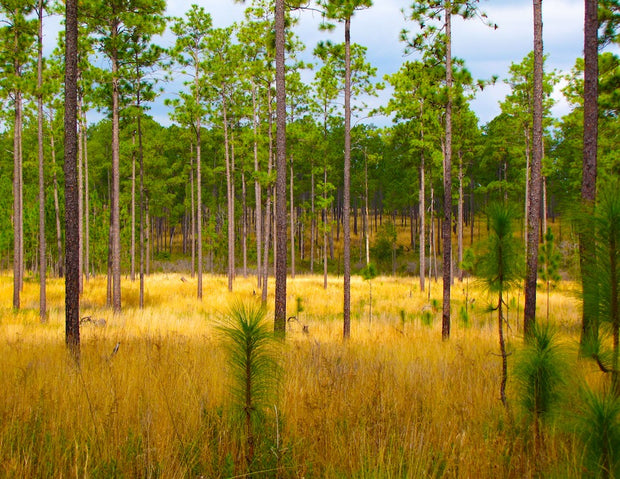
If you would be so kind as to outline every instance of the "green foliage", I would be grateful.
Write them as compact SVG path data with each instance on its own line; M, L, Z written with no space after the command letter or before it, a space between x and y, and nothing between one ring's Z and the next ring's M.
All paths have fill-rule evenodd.
M244 427L246 438L246 460L249 467L253 459L256 442L255 434L267 409L278 400L279 369L276 352L277 341L266 319L266 310L262 306L255 304L246 304L239 302L231 306L229 313L218 329L228 354L228 365L230 372L230 390L234 415Z
M486 246L485 253L479 257L476 266L476 272L484 286L489 292L494 293L506 291L513 287L518 286L523 274L522 256L521 255L522 249L518 241L514 236L513 221L517 215L511 207L498 203L491 203L487 209L490 231Z
M561 278L558 272L561 259L561 255L557 249L554 242L554 236L549 226L544 237L544 242L539 251L539 274L541 279L548 284L556 284Z
M389 221L383 223L383 224L379 229L374 242L370 249L372 255L376 260L378 264L384 267L388 266L390 263L394 267L395 260L402 252L402 247L397 244L397 231L393 222Z
M584 293L584 304L592 308L591 317L597 317L605 331L612 339L612 349L607 355L603 350L605 343L600 336L590 351L597 360L602 370L611 373L613 390L620 396L619 360L620 312L620 182L614 181L602 189L596 206L594 215L583 219L581 226L594 244L593 257L586 258L584 270L584 279L597 287L589 288Z
M463 252L463 258L459 266L463 270L470 274L474 274L475 258L475 254L471 248L465 248Z
M583 452L584 467L587 472L586 477L601 478L607 478L620 477L620 398L611 392L598 392L585 387L581 394L583 403L580 412L577 433L581 440L584 447Z
M378 271L374 263L370 263L360 270L360 274L364 280L368 281L373 279L378 275Z
M563 390L568 372L565 350L559 342L557 334L553 328L547 324L537 323L534 327L531 339L517 355L513 372L517 388L519 401L523 409L532 421L544 421L550 418L556 410L563 395Z

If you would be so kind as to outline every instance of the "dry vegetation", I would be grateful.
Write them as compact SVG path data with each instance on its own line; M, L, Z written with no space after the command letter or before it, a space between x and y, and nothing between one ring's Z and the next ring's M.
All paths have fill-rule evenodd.
M256 454L253 477L365 477L388 478L419 477L580 477L580 446L573 437L569 411L580 381L598 381L599 376L591 362L577 360L578 304L567 282L551 295L552 320L561 330L573 371L562 421L546 426L543 450L536 458L532 451L531 434L519 411L514 387L509 387L509 410L504 409L499 399L500 359L498 355L496 320L486 310L485 295L474 286L470 295L476 299L468 321L458 318L464 285L455 284L453 335L449 342L441 342L440 314L433 311L433 297L440 297L440 284L432 283L431 301L418 290L416 279L379 277L373 280L373 317L368 317L368 284L356 276L352 282L353 321L351 342L341 343L341 281L333 277L324 292L321 278L300 276L288 283L289 315L296 315L296 298L302 298L303 309L292 322L280 355L284 370L279 400L266 412ZM105 320L107 325L83 324L81 369L76 367L65 352L62 282L55 280L49 285L50 322L42 326L37 320L37 282L26 282L23 298L24 309L15 315L9 308L12 283L8 275L0 278L1 317L0 330L0 477L244 477L241 456L242 433L229 413L225 356L213 327L234 298L254 299L255 279L237 279L234 294L227 293L224 277L207 277L203 302L195 301L195 280L171 274L148 277L145 310L137 310L137 285L124 280L124 312L117 317L105 308L105 278L98 278L85 285L82 316ZM509 351L515 351L522 343L517 317L522 297L511 296ZM540 293L540 312L544 316L546 296Z

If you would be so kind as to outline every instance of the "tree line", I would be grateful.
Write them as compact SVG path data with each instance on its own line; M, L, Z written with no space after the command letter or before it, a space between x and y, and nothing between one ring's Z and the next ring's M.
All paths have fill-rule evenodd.
M43 57L43 18L63 14L63 4L50 1L6 1L0 2L0 44L3 112L2 159L0 250L4 267L12 264L14 280L13 307L18 309L26 269L39 275L41 282L41 319L45 319L45 274L69 275L64 248L75 238L63 225L69 191L76 193L77 275L79 291L92 274L108 274L108 306L121 311L121 273L140 279L140 307L144 306L144 280L156 260L173 261L197 277L197 298L202 296L202 272L227 273L229 290L233 290L235 276L254 274L264 302L271 272L275 274L280 329L286 312L286 274L322 272L326 280L329 271L344 274L344 337L350 334L350 274L372 263L396 273L395 255L405 248L416 261L405 272L418 276L421 289L442 254L444 339L450 335L450 286L455 276L461 279L466 227L472 243L474 226L486 204L496 200L521 205L527 258L526 319L534 321L539 242L550 218L570 212L578 201L594 204L597 180L603 184L617 175L619 57L600 47L616 42L617 2L594 2L586 11L586 55L570 72L544 71L539 4L533 51L511 65L508 78L474 79L463 61L451 55L451 22L454 15L494 27L475 1L416 1L406 11L415 32L402 32L403 49L420 52L417 60L405 61L397 72L379 79L364 46L350 40L363 37L355 31L355 12L373 7L369 0L322 0L313 4L264 0L249 1L242 22L216 29L207 10L193 4L181 18L165 17L166 1L84 1L78 6L76 59L76 166L74 187L63 168L71 151L66 143L67 88L63 83L67 69L64 31L53 54ZM295 32L293 10L310 8L322 11L324 28L344 24L344 42L321 41L313 49L313 66L298 59L305 46ZM482 126L469 104L479 90L498 80L511 87L498 116ZM184 80L184 89L167 102L172 125L162 127L147 111L171 78ZM357 97L375 93L387 83L394 89L390 102L376 110L359 112ZM551 118L552 90L561 80L572 111L561 119ZM392 115L393 125L382 128L352 119L381 114ZM408 244L398 244L395 234L397 224L409 227ZM167 28L175 42L167 49L156 43ZM104 114L103 120L88 125L87 114L96 109ZM580 258L587 257L587 241L580 241ZM597 89L592 107L593 74ZM351 229L360 242L352 246Z

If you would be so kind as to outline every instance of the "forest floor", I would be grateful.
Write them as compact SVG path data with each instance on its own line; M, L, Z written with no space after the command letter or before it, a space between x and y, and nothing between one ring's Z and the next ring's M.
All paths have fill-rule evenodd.
M0 281L0 477L454 477L581 477L583 448L575 433L581 386L601 387L604 380L593 362L577 357L580 308L573 283L563 282L549 295L550 322L556 330L569 369L556 419L544 423L543 441L536 446L531 426L520 405L519 390L511 374L523 343L521 324L523 297L516 291L509 295L508 330L509 371L507 408L502 405L499 392L501 371L496 314L488 308L490 300L475 281L454 284L451 340L441 341L441 283L431 282L421 293L417 277L378 277L369 282L355 276L352 280L352 324L350 341L342 341L342 278L330 277L326 290L321 276L298 276L288 281L288 330L286 340L277 347L282 372L279 383L256 428L253 459L248 476L242 421L233 414L226 352L216 328L235 301L253 302L260 295L255 278L236 278L233 292L227 292L226 277L205 276L203 301L196 300L196 278L174 274L157 274L146 278L145 309L138 309L138 283L123 279L123 312L115 316L106 306L106 277L97 277L84 284L81 316L91 318L82 324L81 366L77 368L64 349L63 280L51 279L48 286L49 321L41 325L38 316L38 282L26 280L20 312L11 310L12 278L4 273ZM539 321L546 322L547 296L539 289Z

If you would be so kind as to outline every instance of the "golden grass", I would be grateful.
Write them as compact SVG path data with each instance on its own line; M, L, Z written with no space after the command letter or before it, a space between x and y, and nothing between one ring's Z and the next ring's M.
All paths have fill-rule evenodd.
M368 316L369 284L357 276L352 279L352 334L350 342L342 343L342 280L331 276L327 290L322 288L322 277L299 276L288 283L289 316L295 315L296 298L302 298L303 310L292 322L280 355L285 372L277 408L266 414L255 467L268 471L256 477L287 477L486 477L579 476L579 451L570 434L562 429L549 429L543 459L533 460L528 433L519 417L514 391L510 391L511 410L505 411L499 400L500 359L498 355L496 319L485 311L486 296L472 285L469 295L476 299L467 325L457 318L465 285L455 284L451 341L441 342L440 316L414 278L378 277L372 281L373 317ZM203 301L195 300L195 279L174 274L147 277L145 310L137 309L138 283L123 282L123 313L115 316L105 308L105 277L85 283L81 315L106 320L106 327L83 324L81 368L76 368L65 352L62 283L56 279L49 284L50 322L39 325L37 310L38 284L27 281L23 295L24 310L14 313L10 308L12 281L6 276L0 278L0 390L0 477L229 477L242 473L241 437L228 412L225 355L213 328L232 300L254 298L255 278L237 278L234 293L227 292L225 277L205 277ZM574 285L565 283L551 295L552 321L561 329L564 342L570 346L576 343L579 305L570 292ZM524 301L514 294L508 347L513 352L521 342L516 310ZM570 355L575 376L595 381L599 378L591 364ZM436 316L430 326L420 321L423 309ZM540 318L545 316L547 296L539 292ZM432 283L431 299L440 297L440 284Z

